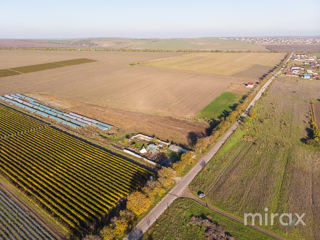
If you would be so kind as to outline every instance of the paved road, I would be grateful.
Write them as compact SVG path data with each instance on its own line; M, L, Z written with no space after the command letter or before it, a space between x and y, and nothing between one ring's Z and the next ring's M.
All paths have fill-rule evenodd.
M234 123L221 139L217 142L207 154L203 156L197 164L191 169L187 175L183 177L167 195L143 218L132 230L123 240L135 240L140 239L143 235L149 228L162 214L177 198L179 198L194 178L205 166L213 157L232 134L238 127L241 120L239 120L235 123ZM271 83L275 77L282 73L282 68L277 73L272 76L258 92L245 111L241 116L241 119L247 116L250 110L260 98L265 90ZM288 59L291 59L291 54L290 56Z

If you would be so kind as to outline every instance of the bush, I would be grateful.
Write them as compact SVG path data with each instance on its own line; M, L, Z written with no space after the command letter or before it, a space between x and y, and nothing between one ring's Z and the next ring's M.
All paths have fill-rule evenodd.
M251 109L249 113L249 117L253 119L257 118L257 114L255 110L253 109Z

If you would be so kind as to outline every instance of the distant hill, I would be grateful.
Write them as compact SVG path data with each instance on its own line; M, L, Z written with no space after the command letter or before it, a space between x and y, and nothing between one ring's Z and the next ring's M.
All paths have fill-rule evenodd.
M84 48L119 49L136 49L141 50L145 49L158 50L220 50L224 51L228 50L241 51L266 51L266 47L255 45L255 44L227 38L190 38L168 39L139 39L117 38L90 38L86 39L78 39L48 40L26 39L0 39L0 48L29 48L27 47L36 48Z

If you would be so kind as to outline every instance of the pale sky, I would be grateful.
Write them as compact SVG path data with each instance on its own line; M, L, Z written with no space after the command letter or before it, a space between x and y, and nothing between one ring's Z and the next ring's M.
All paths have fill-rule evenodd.
M320 36L320 0L221 0L160 0L156 1L152 0L86 0L0 0L0 38L44 38L115 37L148 38L202 37L231 36L292 36L315 35Z

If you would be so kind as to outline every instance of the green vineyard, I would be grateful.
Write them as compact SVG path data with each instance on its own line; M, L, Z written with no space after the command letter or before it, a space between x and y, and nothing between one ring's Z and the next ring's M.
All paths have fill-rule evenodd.
M33 118L24 116L24 115L19 112L7 107L0 104L0 139L6 137L23 133L30 131L36 130L42 128L47 127L48 125L37 120Z
M140 186L153 173L137 165L106 150L51 127L46 124L14 110L0 105L0 137L0 172L13 183L39 204L49 213L58 219L74 232L78 232L100 220L134 189ZM25 122L25 128L22 127Z

